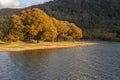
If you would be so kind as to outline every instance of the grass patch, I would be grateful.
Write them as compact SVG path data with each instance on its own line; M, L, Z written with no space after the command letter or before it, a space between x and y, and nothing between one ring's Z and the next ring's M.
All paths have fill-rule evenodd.
M2 44L0 46L0 51L13 51L22 50L35 49L40 49L53 48L60 48L69 47L78 46L82 46L83 45L84 47L85 43L87 45L90 43L82 42L47 42L33 43L27 43L19 41L15 42L8 43L2 42L1 41Z
M5 42L0 40L0 44L5 44Z

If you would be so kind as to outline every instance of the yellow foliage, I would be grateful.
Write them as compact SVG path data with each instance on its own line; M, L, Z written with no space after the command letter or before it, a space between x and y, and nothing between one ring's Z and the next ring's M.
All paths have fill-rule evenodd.
M7 37L10 39L14 39L15 41L20 39L22 39L20 38L24 36L24 40L27 39L29 40L34 39L38 41L40 40L47 41L52 41L56 39L56 38L59 39L67 40L78 39L82 38L82 30L75 25L75 24L67 22L68 21L62 21L54 19L56 18L49 17L46 13L41 10L36 8L32 8L32 9L23 10L20 15L13 15L11 19L12 19L11 28L9 35Z
M54 24L57 29L58 35L58 39L67 40L77 39L81 39L82 37L82 30L75 25L74 23L70 23L66 21L61 21L57 20L54 18L52 18Z

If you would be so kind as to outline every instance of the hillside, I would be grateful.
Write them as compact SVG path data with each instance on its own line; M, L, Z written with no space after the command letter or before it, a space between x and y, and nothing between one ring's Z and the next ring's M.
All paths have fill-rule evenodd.
M116 29L120 28L120 1L118 0L55 0L43 4L31 6L27 8L39 8L45 11L49 16L54 17L60 20L64 20L68 21L73 22L77 25L81 27L84 31L85 38L92 38L89 36L94 36L98 35L97 32L99 32L100 37L102 35L103 35L107 33L111 36L112 33L112 37L115 37L116 35L119 36L116 31ZM19 13L19 10L7 9L4 9L0 10L0 17L3 16L6 18L6 14L9 17L10 14L15 13ZM4 20L0 20L0 23L3 23ZM100 38L98 37L92 37L95 38ZM7 20L5 18L5 22L6 22ZM103 32L104 32L104 34L100 33ZM97 31L98 30L99 30L101 31ZM90 33L93 32L92 34ZM89 34L91 35L86 35Z
M46 3L42 5L31 6L33 7L37 7L42 9L46 12L51 16L53 16L57 18L58 19L65 20L69 20L67 21L73 22L80 26L84 29L85 28L93 28L110 27L114 27L114 24L119 25L120 25L120 1L118 0L57 0L53 1Z

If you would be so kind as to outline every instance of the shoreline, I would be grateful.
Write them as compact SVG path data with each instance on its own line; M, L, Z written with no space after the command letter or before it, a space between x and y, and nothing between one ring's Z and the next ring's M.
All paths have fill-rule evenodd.
M33 43L26 43L18 41L19 42L13 42L9 44L0 44L0 52L5 52L20 51L35 50L39 50L37 49L41 50L42 48L42 50L47 49L52 49L67 48L81 46L88 46L98 44L95 42L81 42L83 41L79 42L47 42Z

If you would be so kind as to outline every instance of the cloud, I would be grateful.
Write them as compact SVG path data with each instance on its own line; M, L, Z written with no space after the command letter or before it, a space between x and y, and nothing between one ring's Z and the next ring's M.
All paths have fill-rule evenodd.
M0 8L20 8L24 6L26 5L22 3L21 4L20 0L0 0Z

